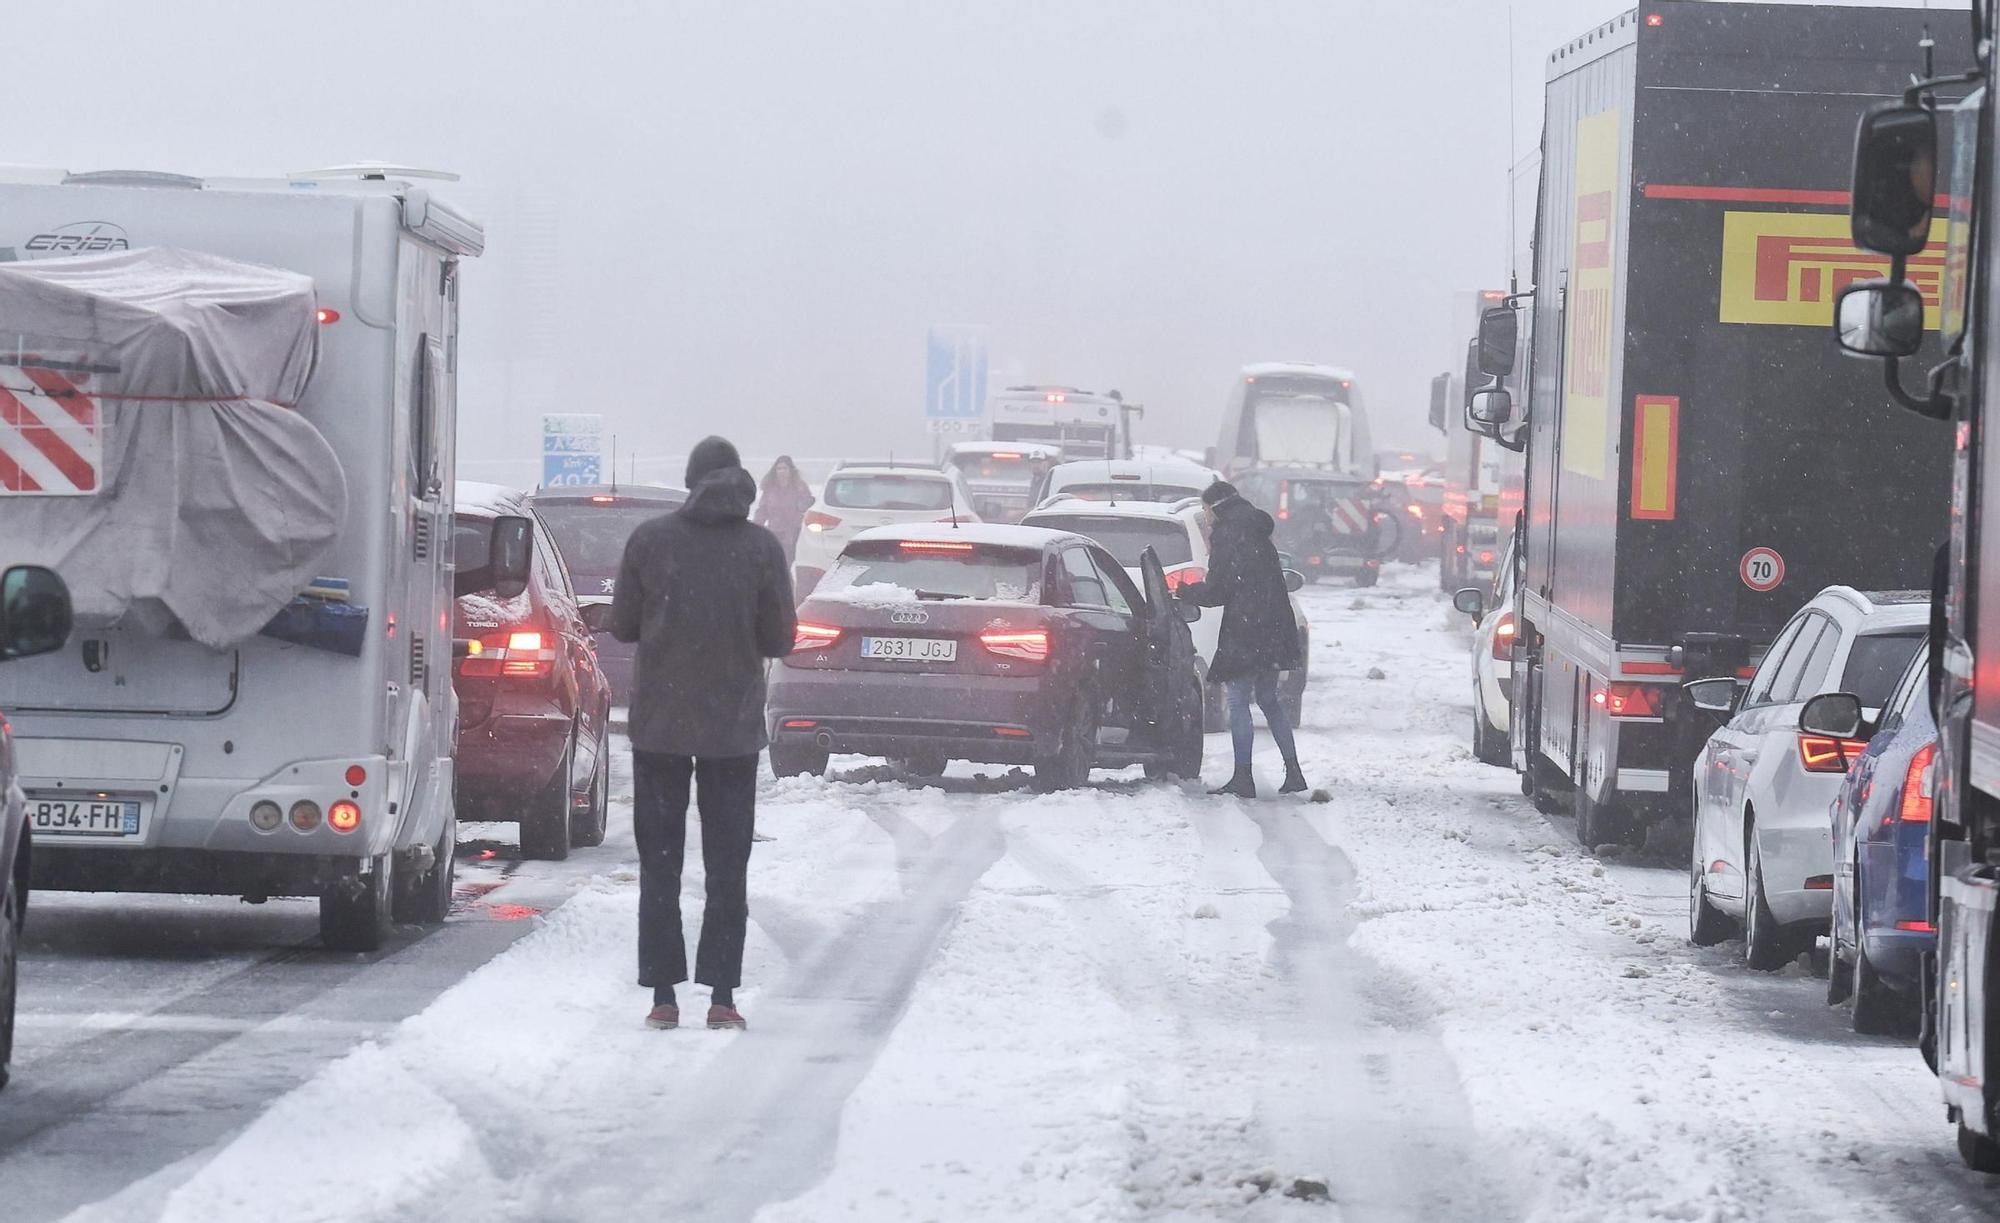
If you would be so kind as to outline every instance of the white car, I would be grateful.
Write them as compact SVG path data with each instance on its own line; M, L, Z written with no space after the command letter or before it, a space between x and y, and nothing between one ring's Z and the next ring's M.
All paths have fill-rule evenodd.
M1473 615L1475 622L1471 653L1473 676L1473 750L1476 758L1487 764L1504 767L1511 765L1510 743L1512 650L1516 635L1514 550L1511 545L1496 572L1495 587L1490 592L1471 587L1458 591L1453 605Z
M1710 736L1696 764L1690 886L1690 938L1701 946L1719 942L1742 926L1747 963L1758 969L1780 968L1828 926L1831 909L1833 860L1828 813L1850 764L1858 758L1866 743L1802 731L1800 713L1807 700L1824 693L1845 692L1860 697L1866 719L1874 720L1925 636L1929 614L1928 594L1920 592L1862 592L1837 586L1823 590L1791 619L1775 639L1746 686L1731 678L1699 680L1686 686L1695 705L1728 720Z
M1048 472L1037 499L1042 507L1059 495L1094 502L1124 502L1129 500L1171 503L1198 496L1211 484L1223 477L1215 469L1188 462L1113 459L1073 461L1058 465Z
M1140 557L1145 548L1152 547L1162 562L1170 590L1205 579L1209 566L1209 540L1203 529L1199 500L1189 497L1173 503L1141 501L1095 502L1074 500L1050 502L1023 518L1022 525L1071 532L1089 538L1109 551L1136 582L1140 577ZM1205 687L1204 724L1210 732L1227 728L1227 708L1219 687L1206 685L1207 671L1215 654L1222 616L1220 609L1204 608L1199 618L1189 625ZM1283 674L1281 688L1286 708L1295 725L1301 717L1308 666L1303 664L1299 670ZM1300 642L1302 659L1309 658L1310 626L1295 596L1290 603Z
M928 522L979 522L971 494L958 474L927 467L881 465L859 465L837 468L827 479L814 506L806 514L795 553L795 598L805 599L848 542L861 531L876 527Z

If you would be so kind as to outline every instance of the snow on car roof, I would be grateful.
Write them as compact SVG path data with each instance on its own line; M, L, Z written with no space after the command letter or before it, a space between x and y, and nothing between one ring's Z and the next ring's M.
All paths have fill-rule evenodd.
M1354 381L1356 376L1351 370L1322 364L1298 362L1264 362L1244 366L1241 374L1246 377L1258 377L1282 375L1298 375L1320 377L1335 380Z
M982 441L954 442L949 449L951 454L994 454L999 453L1018 454L1028 457L1060 457L1061 447L1037 443Z
M496 484L463 480L456 482L454 490L454 510L462 512L468 511L488 513L493 515L524 514L527 510L525 496L521 490Z
M1139 481L1162 482L1169 479L1192 476L1203 482L1219 479L1220 475L1214 469L1191 462L1167 460L1086 459L1062 463L1051 470L1050 479L1053 485L1068 476L1076 482L1122 477Z
M997 523L969 523L955 526L949 523L917 523L875 527L857 533L851 542L876 541L912 541L961 542L984 546L1040 549L1052 542L1075 537L1072 532Z
M1170 502L1135 500L1113 502L1076 498L1051 500L1037 507L1024 517L1022 525L1032 525L1035 519L1046 516L1117 518L1139 518L1159 520L1181 520L1200 511L1199 501L1192 499Z
M843 466L832 472L828 479L854 477L908 477L944 480L950 478L943 472L933 467L892 465L870 465Z

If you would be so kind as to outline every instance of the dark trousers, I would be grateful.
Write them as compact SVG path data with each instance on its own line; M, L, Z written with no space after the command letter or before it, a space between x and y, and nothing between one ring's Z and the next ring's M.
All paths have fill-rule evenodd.
M686 851L686 817L693 780L701 820L706 899L696 959L695 981L708 986L733 989L739 986L747 921L747 867L752 847L758 756L696 758L634 750L634 832L640 857L639 984L648 987L676 985L688 979L680 904L681 875Z

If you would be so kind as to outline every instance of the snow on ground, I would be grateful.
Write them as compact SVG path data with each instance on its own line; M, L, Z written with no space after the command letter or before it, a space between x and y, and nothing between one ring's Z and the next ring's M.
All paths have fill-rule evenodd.
M1802 968L1766 978L1683 942L1678 871L1659 864L1599 863L1519 799L1512 776L1469 758L1466 641L1425 571L1395 571L1380 589L1309 589L1315 647L1303 745L1308 772L1333 801L1230 801L1118 774L1075 794L1036 796L1001 771L916 786L863 762L837 762L834 778L766 783L753 876L745 1033L648 1032L633 977L636 880L628 864L598 877L518 944L379 1043L363 1046L279 1103L172 1193L168 1220L679 1219L837 1220L1416 1219L1866 1219L1987 1214L1988 1187L1956 1169L1931 1083L1912 1050L1846 1034ZM685 898L692 929L701 905L697 854ZM1210 777L1226 771L1227 736L1210 737ZM1278 765L1262 743L1259 771L1274 784ZM683 1010L698 1016L705 994L688 988Z

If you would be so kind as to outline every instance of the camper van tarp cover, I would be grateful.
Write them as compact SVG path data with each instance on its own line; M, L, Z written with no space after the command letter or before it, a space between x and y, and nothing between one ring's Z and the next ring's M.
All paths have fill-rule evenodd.
M65 577L81 625L120 623L165 633L180 625L193 640L221 649L253 636L315 576L343 522L347 491L337 456L319 432L294 410L312 369L317 323L313 282L303 275L182 250L147 249L0 265L0 535L8 544L7 561L45 563Z

